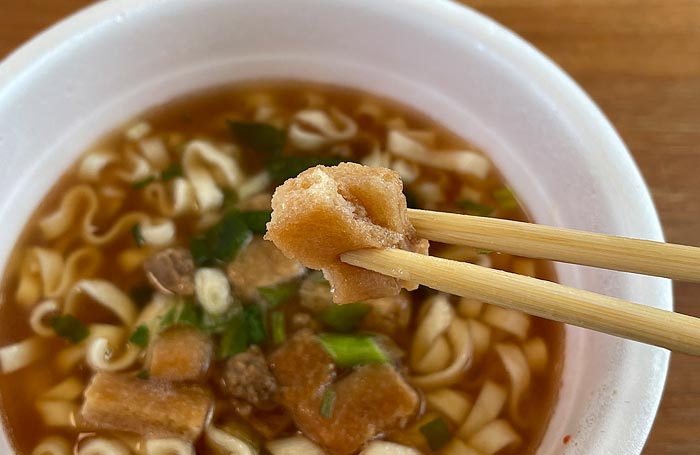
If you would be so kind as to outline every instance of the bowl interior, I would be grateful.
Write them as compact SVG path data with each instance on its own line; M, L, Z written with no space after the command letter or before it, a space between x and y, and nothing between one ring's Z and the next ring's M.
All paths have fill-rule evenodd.
M662 239L659 223L646 188L623 144L604 117L572 81L535 50L495 23L465 8L446 2L357 0L353 1L299 0L293 3L257 0L125 1L100 3L39 36L0 65L0 190L0 205L0 265L4 264L15 240L35 206L76 156L102 135L150 107L191 91L238 80L265 79L303 79L351 86L389 97L419 110L486 150L539 223L652 239ZM579 329L567 328L566 356L559 400L538 454L612 453L631 454L640 453L658 406L668 365L667 351ZM645 304L671 309L671 284L666 280L557 264L557 273L563 283ZM573 435L570 444L562 444L564 435Z

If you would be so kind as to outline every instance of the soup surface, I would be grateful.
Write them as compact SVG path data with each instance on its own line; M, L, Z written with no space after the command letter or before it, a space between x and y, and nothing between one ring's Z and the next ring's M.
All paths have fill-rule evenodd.
M326 453L330 455L395 453L381 440L409 447L422 454L533 454L545 429L559 386L563 341L562 325L424 288L390 297L335 306L324 275L304 268L263 239L274 187L310 166L348 161L394 169L400 174L409 207L526 220L525 213L490 162L471 146L424 117L400 105L353 90L295 83L273 83L230 86L180 99L147 113L87 151L53 188L26 227L4 274L0 312L0 393L6 426L19 454L111 454ZM549 263L499 253L431 243L429 254L548 279L554 277Z

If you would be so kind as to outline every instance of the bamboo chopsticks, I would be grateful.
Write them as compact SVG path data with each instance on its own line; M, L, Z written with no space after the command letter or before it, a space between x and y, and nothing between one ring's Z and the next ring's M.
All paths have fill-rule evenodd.
M700 282L700 248L645 240L634 239L500 219L421 210L408 209L409 217L420 237L449 244L470 246L482 249L528 257L558 261L609 269L670 278L685 281Z
M341 260L346 263L405 280L417 282L431 288L453 294L472 298L546 318L642 342L693 355L700 355L700 319L677 313L630 302L537 279L467 263L453 261L395 249L367 249L347 252L341 255Z
M367 249L347 252L341 255L342 262L405 280L416 282L440 291L472 298L546 318L694 355L700 355L700 319L550 282L471 264L423 255L396 249ZM612 236L500 219L409 209L409 217L420 237L449 244L463 245L521 256L559 261L696 282L700 282L700 248Z

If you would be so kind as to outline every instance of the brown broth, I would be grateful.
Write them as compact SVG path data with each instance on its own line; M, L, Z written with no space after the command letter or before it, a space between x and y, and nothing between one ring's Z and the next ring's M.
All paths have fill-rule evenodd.
M344 112L351 113L361 100L379 104L389 115L403 118L412 129L435 130L438 148L473 148L456 135L442 128L427 117L396 103L350 89L290 82L269 83L241 84L197 93L156 108L140 116L151 124L153 132L169 141L171 157L176 155L184 139L203 137L223 142L232 140L224 119L235 118L250 120L252 113L245 100L253 92L270 93L283 110L293 112L307 106L310 94L320 95ZM27 455L44 436L59 434L74 439L80 435L75 429L56 430L45 426L33 404L41 393L67 377L54 367L53 355L69 343L53 337L44 360L14 373L0 376L0 398L3 410L3 419L18 452ZM19 341L31 335L27 311L14 301L21 259L29 245L50 247L56 244L43 239L37 226L38 221L56 208L63 194L77 181L77 165L71 168L56 184L36 210L16 245L4 274L0 296L0 346ZM527 428L516 428L524 436L525 446L509 453L530 454L535 452L545 429L558 392L563 355L563 325L533 317L530 334L544 337L549 350L550 360L546 376L534 377L530 392L521 405L528 411L527 420L531 425ZM126 290L146 282L141 268L131 273L124 273L109 260L126 248L133 247L133 239L128 234L102 248L104 260L96 275ZM489 372L490 377L502 383L507 383L508 379L498 359L491 354L483 362L478 371L470 372L463 385L464 391L473 393L483 372ZM493 191L504 186L501 176L495 171L477 185L486 194L485 203L494 204ZM195 229L193 217L175 218L178 235L177 244L186 246ZM120 211L149 209L137 189L128 189L129 195ZM94 148L123 149L127 142L121 130L109 135ZM442 210L459 211L455 203L461 182L453 179L446 203L438 208ZM242 168L248 174L254 173L262 167L260 157L247 154L242 158ZM385 128L362 120L357 120L365 135L385 138ZM505 254L491 253L494 268L511 270L513 257ZM555 280L553 268L547 262L537 261L537 278ZM366 141L359 139L350 143L356 157L365 155L369 150ZM521 208L498 214L511 219L528 220ZM88 315L90 322L110 322L110 315ZM76 373L86 381L91 373L84 364ZM444 178L444 171L428 170L424 172L437 178ZM197 453L208 453L200 443ZM110 219L104 219L104 226L108 226ZM424 445L421 450L430 453Z

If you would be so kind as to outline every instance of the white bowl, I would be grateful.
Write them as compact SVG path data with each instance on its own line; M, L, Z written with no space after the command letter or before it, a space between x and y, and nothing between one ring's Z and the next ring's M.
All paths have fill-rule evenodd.
M35 38L0 65L0 266L4 263L29 215L63 171L100 136L149 107L193 90L232 81L256 78L298 78L352 86L393 98L426 113L487 151L539 223L659 240L663 238L656 213L644 182L623 143L603 115L577 85L544 56L501 26L470 10L447 1L403 0L299 0L286 2L267 0L112 0L87 9ZM663 388L669 356L665 350L569 327L566 333L566 354L560 397L538 454L639 454L653 422ZM562 283L645 304L672 309L672 294L670 281L558 264L557 271ZM1 437L0 452L11 453L5 436ZM561 439L570 433L571 441L565 445Z

